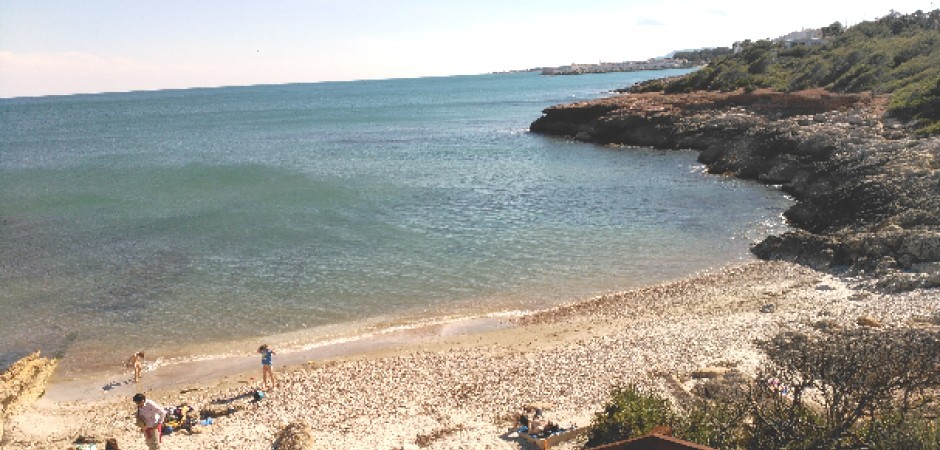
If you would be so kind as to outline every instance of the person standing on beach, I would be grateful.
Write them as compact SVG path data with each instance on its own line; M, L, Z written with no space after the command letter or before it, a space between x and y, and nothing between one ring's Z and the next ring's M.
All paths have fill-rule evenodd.
M162 427L166 414L165 410L162 406L151 400L141 393L138 393L133 396L133 400L137 407L137 423L144 435L148 449L152 450L159 449L162 438Z
M264 389L268 389L268 380L270 377L270 389L276 388L276 378L273 371L273 363L272 358L275 353L272 349L269 348L267 344L263 344L258 349L258 353L262 354L261 364L262 362L262 385Z
M134 371L134 382L139 382L141 377L142 367L142 361L145 357L143 351L139 351L130 357L128 361L128 365L132 366Z

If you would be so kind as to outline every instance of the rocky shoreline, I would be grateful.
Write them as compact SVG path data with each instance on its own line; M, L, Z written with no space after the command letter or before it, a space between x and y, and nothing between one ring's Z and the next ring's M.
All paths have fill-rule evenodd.
M887 97L864 94L838 94L820 90L785 93L759 89L752 92L628 93L609 98L548 108L530 127L531 132L566 137L585 142L670 149L695 149L710 173L721 174L777 185L798 202L784 214L795 230L779 236L770 236L751 249L761 259L786 260L837 273L866 276L881 288L897 291L940 286L940 159L940 138L915 138L907 126L886 116Z

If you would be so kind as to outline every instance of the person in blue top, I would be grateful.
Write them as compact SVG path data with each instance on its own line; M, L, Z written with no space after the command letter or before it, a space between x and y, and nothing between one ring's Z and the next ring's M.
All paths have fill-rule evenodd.
M258 353L260 353L262 357L261 361L262 365L262 377L263 389L273 389L276 385L276 378L273 371L273 363L272 358L275 353L272 349L269 348L267 344L263 344L258 349ZM269 387L269 377L270 379L270 388Z

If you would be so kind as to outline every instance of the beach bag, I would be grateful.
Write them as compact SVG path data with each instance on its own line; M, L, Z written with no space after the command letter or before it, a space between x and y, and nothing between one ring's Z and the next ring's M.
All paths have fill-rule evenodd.
M259 390L255 390L253 393L253 398L255 402L257 402L261 400L265 397L265 393L263 391Z

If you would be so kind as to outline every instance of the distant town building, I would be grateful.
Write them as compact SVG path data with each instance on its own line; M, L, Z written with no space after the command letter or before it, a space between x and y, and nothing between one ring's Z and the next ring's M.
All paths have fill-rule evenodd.
M812 46L822 45L824 41L823 33L821 29L804 29L802 30L789 33L774 40L776 42L780 42L787 48L789 48L797 45Z

